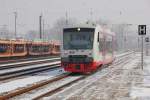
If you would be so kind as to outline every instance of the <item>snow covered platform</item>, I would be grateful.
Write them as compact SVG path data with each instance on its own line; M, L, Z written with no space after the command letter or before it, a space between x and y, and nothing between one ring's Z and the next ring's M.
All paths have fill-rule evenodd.
M44 100L89 100L150 100L150 68L148 68L148 66L150 67L150 57L145 57L146 61L145 59L144 71L142 71L140 64L140 55L138 54L136 54L124 61L124 63L117 65L113 65L108 68L103 69L95 74L84 80L73 85L74 86L69 87L62 91L54 95L49 97L45 97Z
M137 100L150 100L150 56L145 56L144 59L144 67L142 72L142 76L138 79L140 79L141 77L142 81L141 83L133 83L133 88L132 86L130 97L131 95L132 99Z

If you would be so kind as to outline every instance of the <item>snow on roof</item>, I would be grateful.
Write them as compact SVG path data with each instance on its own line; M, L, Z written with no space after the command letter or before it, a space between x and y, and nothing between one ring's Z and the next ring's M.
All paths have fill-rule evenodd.
M86 23L82 24L77 24L65 27L63 28L95 28L96 26L96 24L92 23Z

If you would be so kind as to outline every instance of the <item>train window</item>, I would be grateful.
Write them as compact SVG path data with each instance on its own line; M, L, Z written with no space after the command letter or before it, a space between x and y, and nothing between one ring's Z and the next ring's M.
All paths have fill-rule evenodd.
M99 36L100 38L99 34L100 35L98 31L97 43L98 41L99 43Z
M48 45L43 47L43 52L48 52L49 50L49 46Z
M0 44L0 53L4 53L8 51L8 48L7 44Z
M93 44L94 36L93 32L87 32L89 31L85 32L87 31L83 32L67 32L63 33L63 45L64 49L67 49L65 50L70 49L92 49L93 48Z
M31 51L37 53L37 52L41 52L41 46L39 45L33 45Z
M106 50L110 53L112 53L113 50L112 47L113 49L112 44L112 36L107 36L106 41Z
M24 52L25 46L24 48L24 44L15 44L14 47L14 53L20 53Z

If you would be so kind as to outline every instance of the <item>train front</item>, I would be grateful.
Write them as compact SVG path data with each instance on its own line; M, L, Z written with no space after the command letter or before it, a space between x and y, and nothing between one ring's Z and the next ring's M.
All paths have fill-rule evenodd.
M87 72L91 72L92 69L93 59L92 55L93 49L94 33L95 29L93 28L64 28L63 33L63 44L61 50L61 64L65 71L72 72L83 72L81 73Z

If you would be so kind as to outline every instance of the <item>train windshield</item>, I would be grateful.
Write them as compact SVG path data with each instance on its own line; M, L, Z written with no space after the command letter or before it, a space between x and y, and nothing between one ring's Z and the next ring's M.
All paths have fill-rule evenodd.
M89 29L85 28L87 29L83 28L85 29L77 29L77 32L76 29L71 30L70 28L70 30L68 29L69 30L66 29L63 34L63 45L65 50L78 49L92 49L93 47L94 34L94 30L93 28L91 29L92 28Z

